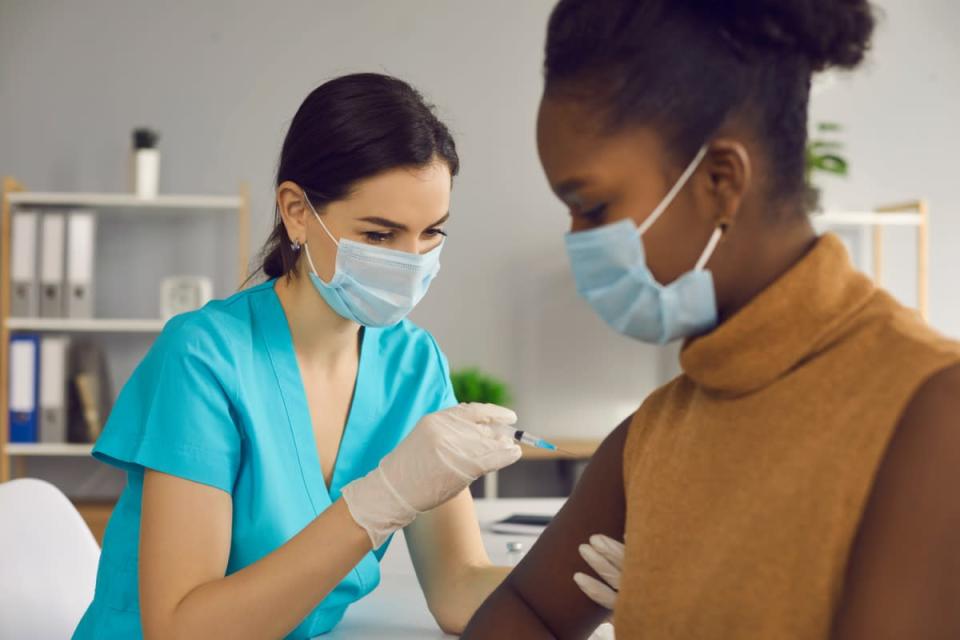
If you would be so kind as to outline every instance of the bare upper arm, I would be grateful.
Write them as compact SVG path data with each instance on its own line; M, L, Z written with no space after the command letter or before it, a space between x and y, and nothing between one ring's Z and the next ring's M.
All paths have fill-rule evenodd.
M606 438L590 462L575 490L557 516L505 582L482 607L468 629L465 638L524 637L541 637L544 627L555 638L586 638L610 613L587 598L572 579L576 571L596 575L579 555L578 548L594 534L601 533L617 539L623 539L625 516L625 502L623 482L623 451L631 418L627 418ZM527 617L517 615L518 606L535 616L541 625L541 635L535 636Z
M140 529L139 571L140 607L144 631L150 635L160 635L172 613L187 594L204 583L221 578L225 575L231 545L232 523L232 499L230 495L216 488L152 470L146 470L144 480Z
M849 558L844 596L834 624L834 640L851 640L863 638L960 638L960 501L955 492L960 483L960 366L954 366L933 376L917 392L902 417L881 464Z

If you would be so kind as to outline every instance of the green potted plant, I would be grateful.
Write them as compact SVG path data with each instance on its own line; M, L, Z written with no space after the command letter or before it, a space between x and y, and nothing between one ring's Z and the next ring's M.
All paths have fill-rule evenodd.
M508 407L512 400L508 385L500 379L485 373L474 367L460 369L451 373L451 380L457 399L461 402L473 402L495 404Z
M815 134L810 137L806 147L805 180L810 196L810 205L812 210L819 211L821 206L821 190L813 184L813 175L818 172L844 177L848 175L849 164L843 155L844 146L842 142L835 139L835 135L843 131L842 125L832 122L822 122L817 124Z

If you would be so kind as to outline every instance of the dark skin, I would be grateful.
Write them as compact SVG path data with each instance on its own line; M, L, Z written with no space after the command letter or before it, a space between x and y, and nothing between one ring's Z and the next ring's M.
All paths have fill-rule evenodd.
M938 372L920 387L904 412L879 469L849 560L845 588L834 624L833 640L960 637L960 507L952 491L960 482L960 370L959 366ZM643 238L648 264L659 282L670 282L692 268L717 225L729 227L708 266L713 273L721 322L732 315L804 256L816 239L800 199L771 198L763 145L754 139L748 122L730 121L710 139L708 155L669 208ZM586 638L608 613L588 599L571 579L575 571L594 575L578 553L578 546L598 532L621 540L624 526L624 497L622 455L628 420L607 436L564 508L516 569L476 613L463 638ZM542 165L553 189L570 210L572 231L581 231L629 217L639 224L658 205L691 158L673 159L655 130L641 127L611 132L601 130L597 110L576 100L546 97L541 103L538 125L538 143Z

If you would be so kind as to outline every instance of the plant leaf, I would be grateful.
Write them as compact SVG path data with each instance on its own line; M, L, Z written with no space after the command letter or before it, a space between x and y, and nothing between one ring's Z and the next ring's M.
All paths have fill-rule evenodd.
M846 160L836 155L827 154L816 158L813 166L817 170L842 176L848 175L848 164Z

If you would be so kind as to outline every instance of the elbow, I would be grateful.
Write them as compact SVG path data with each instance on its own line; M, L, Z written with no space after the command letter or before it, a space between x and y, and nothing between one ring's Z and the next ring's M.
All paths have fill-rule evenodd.
M461 635L470 619L470 614L466 612L461 608L452 605L452 603L427 603L431 614L439 627L444 633L452 635Z

